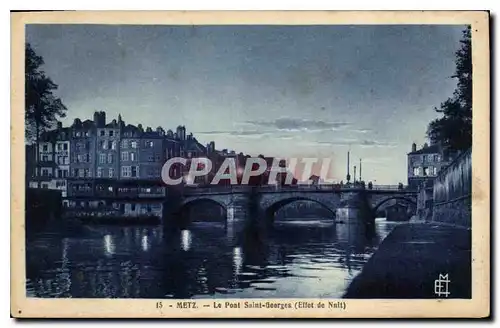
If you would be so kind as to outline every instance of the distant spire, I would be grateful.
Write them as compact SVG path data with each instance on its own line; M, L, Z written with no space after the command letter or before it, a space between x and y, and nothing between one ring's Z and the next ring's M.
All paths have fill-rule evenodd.
M348 151L347 154L347 175L346 177L348 183L350 180L349 167L350 169L350 151Z
M362 181L362 160L360 157L359 164L359 181Z

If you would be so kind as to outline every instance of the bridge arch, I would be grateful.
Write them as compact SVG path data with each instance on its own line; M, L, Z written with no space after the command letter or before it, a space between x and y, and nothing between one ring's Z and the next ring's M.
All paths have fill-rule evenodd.
M190 211L198 205L203 204L212 204L218 206L221 210L221 217L224 217L224 223L227 219L227 206L225 203L221 202L216 199L208 197L201 197L199 198L189 199L178 206L175 212L177 217L178 223L183 223L185 224L190 223L193 221L190 215Z
M394 195L393 196L389 196L379 201L372 207L372 210L375 214L380 207L380 206L391 200L402 200L416 207L417 205L416 200L408 196Z
M277 211L285 206L298 201L307 201L315 203L319 205L323 208L327 210L332 214L332 218L335 218L335 209L330 208L328 205L318 200L312 198L297 196L285 198L275 202L270 205L264 209L264 213L267 220L274 221L274 217Z

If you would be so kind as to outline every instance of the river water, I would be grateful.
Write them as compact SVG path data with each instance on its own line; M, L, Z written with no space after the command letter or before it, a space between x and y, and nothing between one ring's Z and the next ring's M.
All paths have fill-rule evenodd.
M377 218L374 231L365 231L355 225L333 224L331 219L295 219L275 223L274 228L265 232L247 232L237 237L220 223L194 223L187 230L167 232L160 226L108 226L90 225L63 229L53 226L36 235L27 242L27 295L33 297L114 298L334 298L342 297L351 280L359 273L378 245L396 224Z

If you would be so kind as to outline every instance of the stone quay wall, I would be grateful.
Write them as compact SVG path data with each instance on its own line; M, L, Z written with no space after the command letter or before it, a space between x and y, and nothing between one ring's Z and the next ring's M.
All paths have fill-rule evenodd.
M433 210L432 221L466 227L471 227L471 205L472 185L471 181L472 175L472 156L471 148L456 158L447 168L441 171L434 181L433 196Z

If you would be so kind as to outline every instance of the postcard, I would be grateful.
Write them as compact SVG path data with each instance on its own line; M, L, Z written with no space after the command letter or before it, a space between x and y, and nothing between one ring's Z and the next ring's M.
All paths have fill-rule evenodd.
M60 12L11 12L12 39L11 206L11 316L18 318L487 318L490 314L490 150L489 13L485 11L233 12Z

